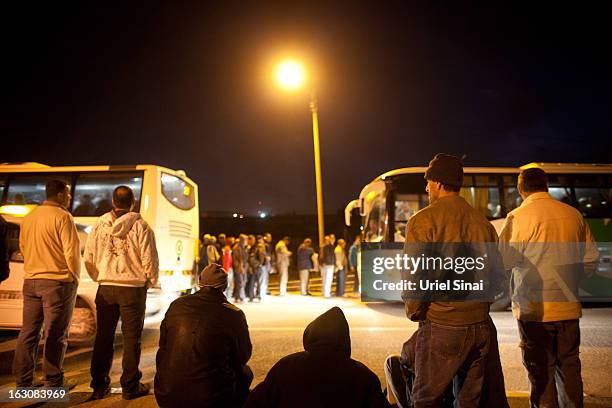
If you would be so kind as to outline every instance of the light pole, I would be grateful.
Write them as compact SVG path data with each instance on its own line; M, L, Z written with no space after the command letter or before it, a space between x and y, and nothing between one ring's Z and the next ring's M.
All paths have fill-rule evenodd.
M320 154L318 115L318 105L315 90L312 89L310 95L310 108L312 116L313 141L314 151L315 175L317 202L317 215L318 225L319 247L323 246L325 233L324 224L324 216ZM277 80L282 87L286 89L293 90L301 88L306 80L306 76L304 70L300 64L294 61L286 61L278 65L276 73Z

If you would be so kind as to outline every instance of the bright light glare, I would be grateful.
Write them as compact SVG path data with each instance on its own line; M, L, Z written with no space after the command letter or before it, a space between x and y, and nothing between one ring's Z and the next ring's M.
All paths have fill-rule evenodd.
M298 63L294 61L285 61L278 65L276 72L276 76L279 83L283 88L290 89L295 89L301 87L305 81L305 73L303 67Z
M0 207L0 214L8 215L18 217L23 217L29 213L35 206L33 205L5 205Z

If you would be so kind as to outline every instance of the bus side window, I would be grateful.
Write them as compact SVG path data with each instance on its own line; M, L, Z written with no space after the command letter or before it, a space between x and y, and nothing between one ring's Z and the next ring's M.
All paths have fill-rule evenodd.
M395 204L394 240L394 242L405 242L405 236L407 223L411 216L426 205L425 203L426 199L424 194L397 194Z
M577 187L575 190L578 208L585 218L612 218L612 206L610 201L612 193L612 188L587 188Z
M7 193L7 197L6 204L22 205L30 204L41 205L46 199L46 192L45 190L47 181L54 179L58 179L63 181L70 185L70 174L17 174L11 177Z
M72 211L73 216L100 216L112 209L112 197L113 191L117 186L124 185L129 187L133 190L136 202L134 211L139 212L142 184L142 172L92 172L88 173L81 173L78 177L74 191L74 197Z
M572 197L572 193L571 188L575 180L571 175L557 174L548 174L549 188L549 194L557 200L569 205L576 207L575 203Z
M522 202L522 198L518 192L517 183L518 175L503 175L502 179L503 183L503 187L502 191L503 195L503 201L506 214L516 208L519 207Z
M464 176L464 187L461 188L460 195L471 205L489 219L494 219L502 217L497 175L493 174L481 175L469 176Z

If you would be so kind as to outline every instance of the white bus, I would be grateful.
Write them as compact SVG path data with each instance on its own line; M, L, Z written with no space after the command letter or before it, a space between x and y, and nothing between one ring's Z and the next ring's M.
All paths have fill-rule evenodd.
M612 237L612 164L577 164L531 163L519 168L497 167L464 167L464 182L459 194L489 219L499 233L503 225L507 213L518 206L522 200L516 188L518 175L523 168L540 167L549 175L549 192L553 197L576 207L585 217L598 244L601 256L598 272L591 278L582 282L580 295L583 300L608 301L612 300L612 267L610 260ZM410 216L428 204L424 177L425 167L410 167L390 171L381 175L363 188L357 201L350 201L345 210L345 223L350 226L352 211L359 207L362 222L361 226L364 242L404 242L406 225ZM505 306L500 303L497 307Z
M36 163L0 164L0 213L9 223L10 278L0 284L0 328L20 329L22 322L22 301L23 263L18 244L19 227L22 217L45 200L45 185L49 179L62 179L71 186L72 199L69 210L73 214L83 249L87 235L97 218L111 209L112 192L118 185L127 185L134 190L136 201L136 209L154 230L160 265L160 280L157 286L149 290L147 301L147 314L155 314L170 300L182 292L191 290L195 283L193 274L199 227L198 186L180 170L176 171L156 165L52 167ZM71 344L86 344L93 340L95 333L95 296L97 284L92 282L82 264L81 279L77 294L77 303L70 330L69 340Z

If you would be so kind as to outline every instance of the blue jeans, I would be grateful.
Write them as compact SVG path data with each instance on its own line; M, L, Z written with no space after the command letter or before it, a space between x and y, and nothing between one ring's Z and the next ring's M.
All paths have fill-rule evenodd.
M461 407L478 407L483 389L485 366L485 360L491 343L489 322L484 322L461 326L453 326L443 325L426 320L418 332L417 337L415 356L415 377L413 390L414 408L440 406L444 395L456 375L459 379L457 401Z
M269 273L271 269L271 265L267 265L260 268L258 280L258 296L263 300L267 296Z
M247 280L247 274L244 272L234 272L234 285L233 296L236 301L244 301L246 297L245 289Z
M264 270L263 272L263 267L258 267L248 273L247 275L246 288L247 295L251 302L256 298L261 299L261 292Z
M76 299L77 284L70 282L63 282L47 279L25 279L23 287L23 326L18 337L13 364L13 372L15 376L17 387L28 387L32 385L34 370L36 363L41 330L44 320L44 358L42 367L44 379L48 386L55 387L63 387L64 375L62 366L66 349L69 326Z
M227 281L228 281L226 290L224 293L227 299L229 299L233 296L234 292L234 286L235 282L233 269L229 268L227 272Z

